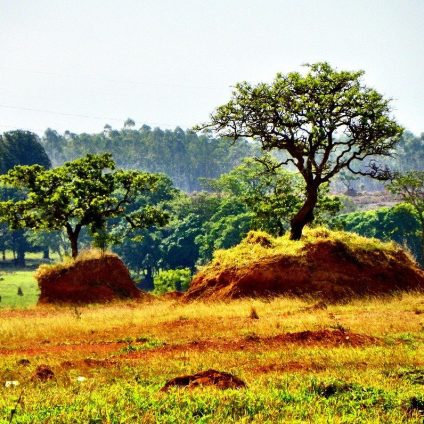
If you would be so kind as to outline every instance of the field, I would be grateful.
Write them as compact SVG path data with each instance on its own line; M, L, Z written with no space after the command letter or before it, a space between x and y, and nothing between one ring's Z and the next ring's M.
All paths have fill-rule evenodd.
M424 294L406 294L398 297L359 300L340 305L327 305L286 298L267 301L247 300L224 303L181 303L160 299L145 303L124 302L100 306L72 307L33 307L25 309L0 309L0 422L33 423L207 423L274 423L278 422L351 423L422 423L424 410ZM248 388L220 390L213 387L175 388L166 393L160 391L167 380L182 375L212 369L232 373L246 382ZM37 377L36 370L41 365L47 365L55 374L45 382ZM18 381L20 385L5 387L6 381Z
M33 271L23 270L19 270L15 271L4 271L0 272L0 309L5 308L14 308L31 307L35 305L37 301L39 292L36 281L33 276ZM22 295L17 294L20 287Z

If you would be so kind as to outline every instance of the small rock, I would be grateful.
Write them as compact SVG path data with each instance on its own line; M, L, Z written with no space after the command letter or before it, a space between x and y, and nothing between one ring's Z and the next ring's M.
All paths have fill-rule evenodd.
M76 379L77 382L83 382L87 380L86 377L82 376L78 376Z

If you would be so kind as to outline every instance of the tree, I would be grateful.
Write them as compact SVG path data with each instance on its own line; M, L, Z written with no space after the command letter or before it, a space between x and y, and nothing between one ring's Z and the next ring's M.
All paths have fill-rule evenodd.
M66 141L64 137L58 134L58 132L50 128L47 128L43 136L40 141L53 165L56 166L63 162L63 151Z
M133 119L129 118L128 117L124 123L124 129L129 129L135 127L135 121Z
M422 264L423 260L421 248L420 225L417 213L411 205L406 203L401 203L391 207L386 207L365 211L358 211L338 216L334 218L330 224L333 228L342 229L346 231L353 232L366 237L373 237L385 241L394 241L399 244L407 247Z
M6 132L0 135L0 173L5 173L16 165L26 165L39 164L49 169L51 165L51 162L39 140L38 136L32 132L20 130L16 130L14 131Z
M424 261L424 171L411 171L404 174L397 174L388 186L389 191L400 196L403 201L404 202L412 206L415 212L421 227L421 255Z
M243 211L251 213L251 224L253 229L266 231L272 235L279 236L283 235L287 229L287 224L294 211L299 208L303 195L303 186L302 181L297 174L277 167L278 162L267 154L258 161L253 158L247 158L238 166L234 168L228 173L221 175L218 179L205 180L206 187L227 196L231 197L230 204L242 203L245 207ZM274 168L273 172L267 172L264 162L270 168Z
M154 191L162 176L142 172L117 170L110 154L102 155L92 155L67 163L60 167L48 170L39 165L25 166L16 166L6 174L0 177L1 183L23 190L25 198L17 201L9 200L0 202L0 218L8 223L13 229L22 228L57 230L65 229L71 245L72 257L78 256L78 238L83 227L88 227L92 233L103 230L108 219L124 215L129 228L144 228L155 224L162 225L168 221L167 213L149 204L138 210L127 213L129 207L136 197L142 193Z
M350 173L345 171L341 171L339 175L339 181L344 185L346 189L345 194L348 196L355 196L358 194L356 189L355 188L355 183L359 178L359 177Z
M390 155L403 129L390 116L389 101L375 90L367 87L360 81L364 71L351 72L334 70L327 62L308 65L308 72L303 75L297 72L293 72L286 75L278 74L272 84L261 83L255 86L245 82L236 85L232 98L228 103L221 106L212 114L210 123L195 128L198 130L208 128L214 129L220 136L231 137L235 140L245 137L253 138L259 140L264 151L279 149L288 154L288 158L278 165L293 164L304 178L306 194L304 203L291 220L291 239L300 239L304 226L313 220L320 185L330 182L332 178L342 170L347 169L355 174L367 175L376 178L387 178L387 173L372 158L377 155ZM354 165L367 159L371 159L368 166L358 171Z

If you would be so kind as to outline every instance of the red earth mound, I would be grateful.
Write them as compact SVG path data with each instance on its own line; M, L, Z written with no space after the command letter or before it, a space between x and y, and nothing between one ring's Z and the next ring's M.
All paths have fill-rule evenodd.
M276 253L241 265L222 266L217 259L195 276L184 298L186 300L202 299L215 300L222 300L246 297L269 297L280 295L308 296L331 301L338 301L356 296L388 294L401 291L424 290L424 273L402 249L398 248L390 252L378 249L358 251L353 251L342 242L326 239L305 246L299 255L288 255Z
M196 374L177 377L167 382L161 390L166 392L172 387L181 387L194 388L200 386L213 386L220 389L233 389L246 387L246 384L240 379L231 374L210 369Z
M161 297L162 299L171 300L178 300L184 296L184 294L183 292L175 291L170 291L172 292L167 292L162 295Z
M57 266L40 268L36 274L40 290L39 304L56 303L86 304L91 303L102 303L118 299L138 299L144 293L138 290L130 276L129 271L119 257L113 254L106 253L97 256L95 255L83 257L67 264Z

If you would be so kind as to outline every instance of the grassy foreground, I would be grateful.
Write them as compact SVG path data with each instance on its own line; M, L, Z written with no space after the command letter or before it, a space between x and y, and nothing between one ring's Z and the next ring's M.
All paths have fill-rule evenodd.
M281 298L270 301L248 300L209 304L201 303L180 304L162 300L146 303L129 302L79 308L69 307L40 307L23 310L0 309L0 423L9 423L12 409L17 409L11 422L28 423L201 423L246 422L269 423L283 422L346 423L422 423L424 411L424 295L410 294L395 298L359 300L343 305L314 305L295 299ZM243 379L249 385L246 389L219 391L213 388L173 389L167 394L159 391L168 379L181 375L205 370L210 368L230 372ZM286 343L278 337L287 332L345 329L348 338L358 333L376 337L375 341L359 346L339 345L329 342ZM54 379L44 382L32 378L37 367L44 364L54 371ZM20 383L15 387L5 387L5 382L14 380ZM255 320L252 307L259 318Z
M21 270L15 271L4 271L0 272L0 308L16 308L33 307L37 302L39 294L37 283L33 275L35 271ZM18 295L18 289L21 288L21 295Z

